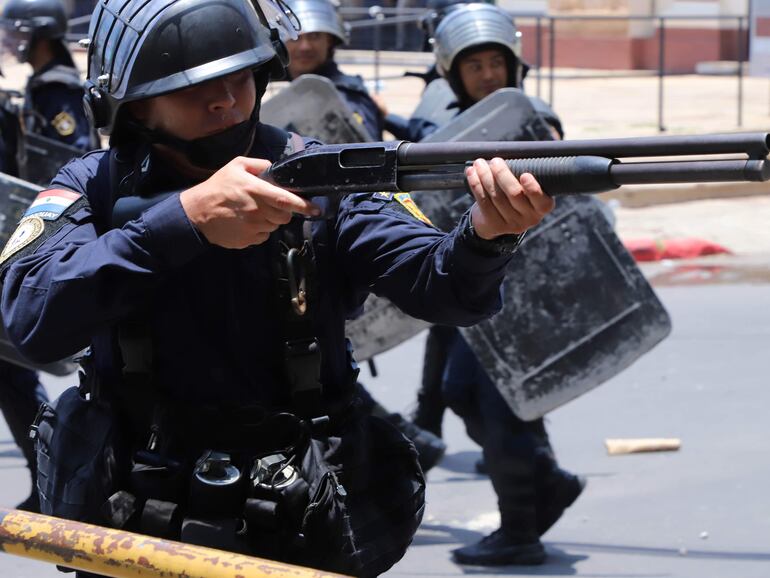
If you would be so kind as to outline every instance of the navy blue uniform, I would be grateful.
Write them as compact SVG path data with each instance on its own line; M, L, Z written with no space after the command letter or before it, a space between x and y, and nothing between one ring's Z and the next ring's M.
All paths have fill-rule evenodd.
M347 75L340 71L336 63L330 59L314 73L330 80L353 112L361 116L360 120L365 127L369 135L375 140L381 140L384 126L384 119L377 106L369 94L363 80L360 76Z
M94 133L85 115L83 104L83 89L79 74L69 55L61 55L54 59L41 70L30 77L27 84L25 99L25 118L28 130L81 149L85 151L94 147Z
M63 167L52 186L85 195L88 206L75 206L60 229L30 253L13 262L3 278L2 315L13 342L32 360L58 359L91 344L98 381L114 392L130 388L123 376L117 325L152 305L148 323L155 357L153 378L178 413L201 407L292 409L284 374L281 308L276 306L271 242L238 251L210 245L187 219L176 193L117 230L107 226L114 196L109 152L95 151ZM326 218L313 222L312 235L316 255L318 292L313 325L322 350L321 378L325 408L332 415L352 403L356 370L344 334L345 318L356 314L370 291L387 297L409 314L434 322L468 326L492 315L501 307L500 288L508 258L481 255L465 243L461 227L447 235L415 218L388 194L350 195ZM422 509L412 487L404 488L399 456L415 450L408 441L397 435L401 450L366 445L358 427L341 432L344 479L353 530L364 529L358 546L380 572L394 562L371 544L393 535L372 524L373 511L393 511L392 492L407 492L413 507ZM148 193L183 188L192 185L167 171L167 163L154 163L151 157L141 190ZM275 151L262 148L261 126L251 155L275 160ZM214 427L189 430L185 434L213 435Z

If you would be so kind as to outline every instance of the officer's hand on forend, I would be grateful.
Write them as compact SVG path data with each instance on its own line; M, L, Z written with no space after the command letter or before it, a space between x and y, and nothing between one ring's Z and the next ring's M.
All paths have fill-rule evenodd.
M476 202L472 209L471 217L474 230L479 237L489 239L508 234L520 234L539 223L555 206L554 200L543 192L539 184L531 174L524 173L519 181L501 158L496 158L488 162L482 159L477 159L472 166L466 169L466 176L468 184Z
M320 215L320 208L313 203L265 181L257 177L271 165L269 161L238 156L205 181L181 193L180 200L189 219L210 243L227 248L239 249L265 242L273 231L290 221L293 213L299 213L308 216Z

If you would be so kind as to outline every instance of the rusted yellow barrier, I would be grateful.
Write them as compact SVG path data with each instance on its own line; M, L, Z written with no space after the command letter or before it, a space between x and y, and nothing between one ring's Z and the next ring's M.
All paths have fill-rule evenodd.
M243 555L171 541L20 511L0 508L0 551L116 578L154 577L175 578L332 578L340 575Z

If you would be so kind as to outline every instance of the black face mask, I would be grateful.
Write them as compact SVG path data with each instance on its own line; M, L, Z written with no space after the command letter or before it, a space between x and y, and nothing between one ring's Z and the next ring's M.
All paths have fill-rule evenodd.
M192 140L185 140L159 131L147 129L135 121L130 120L126 123L137 133L152 143L162 144L170 147L182 154L194 165L203 169L218 170L236 157L248 154L252 146L259 122L260 101L265 92L269 77L268 71L255 71L256 105L249 118L245 121L218 133Z
M258 105L252 113L249 119L215 134L188 141L164 134L156 134L154 141L170 146L184 155L192 164L205 169L217 170L236 157L246 155L252 146L258 122Z

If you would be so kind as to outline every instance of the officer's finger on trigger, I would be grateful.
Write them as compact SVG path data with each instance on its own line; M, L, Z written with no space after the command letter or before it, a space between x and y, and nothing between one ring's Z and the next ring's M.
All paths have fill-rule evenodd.
M242 165L247 171L256 176L260 176L265 171L273 164L269 161L264 159L245 157L237 157L236 161L242 164Z
M303 198L268 182L259 178L249 192L254 196L258 196L261 202L277 209L301 214L307 216L319 216L321 213L321 208L311 201Z

